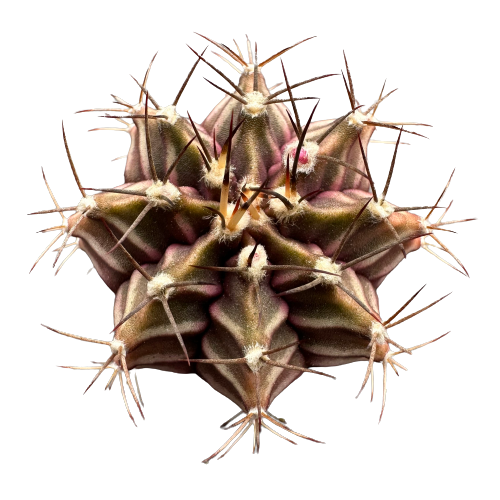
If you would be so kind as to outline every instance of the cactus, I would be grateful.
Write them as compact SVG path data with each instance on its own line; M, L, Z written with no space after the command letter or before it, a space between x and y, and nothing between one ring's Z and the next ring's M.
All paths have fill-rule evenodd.
M297 432L268 410L274 399L302 374L334 376L314 369L362 361L367 364L359 393L370 380L373 398L374 362L383 364L382 418L386 401L388 368L405 369L398 359L444 336L407 348L389 336L389 329L434 306L445 297L399 319L421 288L389 318L380 318L376 289L408 254L423 248L465 276L466 268L436 234L447 224L471 220L443 221L450 206L441 206L449 181L435 203L412 207L394 205L386 199L403 134L421 135L407 128L426 124L383 122L375 116L381 103L393 92L381 93L370 107L360 106L355 96L353 81L345 55L345 75L327 74L290 85L283 63L284 86L279 90L267 87L262 68L308 38L258 63L258 49L247 40L248 61L236 44L236 51L203 36L222 51L241 76L236 84L196 50L194 65L171 105L161 106L148 91L148 79L154 57L139 88L139 102L133 105L113 95L120 108L93 108L81 112L98 111L125 124L131 139L122 185L112 188L87 187L77 174L63 127L63 137L69 163L82 197L76 206L60 207L42 170L43 178L55 207L35 214L59 213L61 224L44 230L58 233L33 266L56 244L56 275L78 248L86 252L99 276L115 294L113 340L92 339L46 326L50 331L82 341L107 345L111 351L106 360L89 368L97 371L88 388L109 368L112 373L107 385L110 389L118 377L127 413L136 424L125 391L127 386L140 414L144 418L140 388L132 382L131 371L143 368L195 374L236 404L240 411L222 426L235 430L228 440L204 462L223 456L252 428L254 453L259 451L262 429L293 443L286 434L320 442ZM178 114L175 107L200 61L209 66L232 87L229 91L209 81L226 95L201 124ZM317 98L294 96L295 89L319 79L334 76L343 79L348 99L347 111L336 119L313 122L317 102L307 120L299 117L295 101ZM384 189L375 186L367 157L368 145L377 127L398 131ZM435 246L457 263L453 265L435 250ZM72 245L70 253L62 260L62 253ZM433 223L435 211L443 209Z

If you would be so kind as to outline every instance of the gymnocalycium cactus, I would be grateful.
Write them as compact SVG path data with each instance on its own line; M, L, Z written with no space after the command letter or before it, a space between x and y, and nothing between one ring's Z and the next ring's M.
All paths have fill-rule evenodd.
M261 70L298 43L259 63L248 40L248 62L236 44L236 51L207 38L232 60L229 64L241 74L237 84L195 51L196 62L171 105L160 106L146 88L151 64L140 87L140 98L135 106L113 95L119 107L84 110L114 113L105 117L123 122L131 138L123 184L114 188L90 188L78 177L63 130L64 143L71 168L82 197L76 206L60 208L43 173L43 177L56 208L35 213L60 213L62 223L46 230L59 232L35 263L61 238L54 267L67 247L74 246L55 273L78 248L84 251L107 286L115 293L113 340L96 340L46 327L57 333L80 340L107 345L112 351L105 361L93 367L98 371L89 386L107 369L111 369L110 388L118 376L126 409L135 425L124 391L126 383L142 417L141 397L130 376L132 369L151 368L184 374L193 372L236 404L241 412L223 425L237 429L224 445L203 462L225 454L253 426L253 450L258 453L262 428L284 438L272 426L306 439L268 411L273 400L304 372L332 376L312 369L362 361L368 362L361 390L373 376L373 363L383 363L383 412L385 404L388 366L404 368L396 359L438 339L406 349L389 336L389 330L442 300L400 319L396 319L421 290L385 321L379 314L377 288L404 257L422 247L440 258L431 247L437 246L458 262L457 271L468 274L464 267L434 233L444 225L460 221L442 222L449 206L435 222L430 221L448 186L433 205L401 208L386 201L402 133L420 135L404 127L424 124L383 122L374 117L381 102L392 93L383 94L367 109L358 104L346 59L343 76L350 109L338 119L313 122L317 103L307 120L300 120L295 101L314 97L294 97L294 89L330 74L290 85L283 65L284 88L268 88ZM201 60L231 85L231 92L208 82L227 94L201 124L177 114L176 106L187 83ZM376 190L366 157L368 144L377 126L399 131L385 187ZM428 210L425 218L410 212Z

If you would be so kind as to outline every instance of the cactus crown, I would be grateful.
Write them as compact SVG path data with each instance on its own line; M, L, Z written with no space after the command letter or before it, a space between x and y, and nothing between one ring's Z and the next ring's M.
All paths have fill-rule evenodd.
M139 102L134 105L113 95L120 108L96 108L83 111L113 112L104 118L118 120L131 137L123 184L113 188L90 188L80 181L63 131L68 159L82 198L74 207L60 207L41 171L55 208L35 213L59 213L62 220L55 238L33 265L62 237L53 266L69 246L75 247L59 265L56 274L78 248L86 252L103 281L115 294L113 341L91 339L47 327L54 332L83 341L107 345L112 350L107 360L93 367L97 372L89 388L107 368L113 370L107 388L119 379L128 415L135 422L124 392L126 383L142 416L140 389L132 383L130 371L145 368L196 374L238 406L243 417L227 427L236 428L230 439L208 459L226 454L250 428L254 427L254 452L258 452L263 428L288 441L274 427L297 436L316 441L294 431L268 411L273 400L304 372L334 377L314 369L365 360L367 368L360 391L373 376L375 362L383 366L383 414L387 388L387 367L405 369L396 359L438 339L406 349L390 337L387 331L441 301L396 320L420 290L385 322L379 315L377 288L408 254L422 248L435 255L435 246L456 260L455 271L468 274L459 260L436 235L451 204L434 223L429 222L450 182L434 204L411 207L394 205L386 200L403 134L421 135L405 127L415 124L380 121L375 115L387 95L383 89L374 103L365 109L357 101L347 59L342 74L350 109L337 119L313 122L317 102L306 121L298 115L296 101L316 98L294 96L295 89L332 74L323 75L290 85L283 63L284 88L268 88L262 70L268 64L306 39L258 63L258 52L247 38L248 62L237 44L235 51L204 36L231 59L222 58L241 74L237 84L198 53L190 72L172 104L160 106L148 90L148 78L154 57L140 86ZM231 86L230 91L208 81L227 95L200 124L178 114L175 107L200 60L211 68ZM376 189L367 158L368 145L377 127L399 131L384 190ZM412 212L430 210L425 218Z

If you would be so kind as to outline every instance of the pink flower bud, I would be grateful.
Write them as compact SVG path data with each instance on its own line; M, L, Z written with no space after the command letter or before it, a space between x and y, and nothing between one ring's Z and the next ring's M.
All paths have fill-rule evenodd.
M308 163L309 159L309 156L307 150L303 148L301 148L301 149L298 162L303 165ZM295 158L297 148L293 148L295 149L292 149L291 154L292 158Z

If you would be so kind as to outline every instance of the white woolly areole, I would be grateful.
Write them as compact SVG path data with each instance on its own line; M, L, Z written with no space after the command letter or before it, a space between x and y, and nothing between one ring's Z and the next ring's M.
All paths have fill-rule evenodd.
M236 179L236 187L235 192L243 192L249 198L253 193L251 190L251 188L259 189L260 187L261 181L258 173L252 172L247 175L245 175L238 179ZM258 197L254 202L254 206L260 203L258 203L262 198Z
M121 363L117 363L116 357L115 356L115 360L111 361L109 365L108 364L108 368L113 370L114 372L117 368L119 371L122 367L121 368Z
M264 350L264 346L258 343L255 343L249 346L245 346L244 350L245 358L247 364L252 371L252 372L257 373L264 364L265 363L261 360Z
M300 199L300 195L296 192L295 195L293 193L288 199L293 206L293 209L288 209L282 201L277 198L270 199L269 205L279 222L285 222L292 217L297 215L304 211L307 201L302 201L299 205L298 200ZM280 187L273 190L285 197L285 186Z
M130 108L128 108L128 112L133 115L134 114L138 114L142 111L140 110L145 111L141 108L143 108L143 104L144 103L140 102Z
M311 173L314 169L317 160L317 156L319 151L319 145L315 141L311 141L305 140L302 146L301 150L304 150L307 154L307 162L305 163L298 162L297 168L297 172L307 174ZM292 151L297 148L299 140L296 140L285 147L282 158L284 167L286 170L287 158L290 154L290 169L292 168L293 162L293 158ZM300 154L300 150L298 153L296 150L295 154Z
M247 102L242 109L244 113L252 117L257 117L267 112L267 109L265 103L268 98L258 91L253 91L248 93L244 96Z
M367 208L371 215L377 219L385 219L389 217L394 211L394 207L384 200L384 201L380 202L376 202L372 199L369 204Z
M372 322L370 330L370 334L372 338L372 340L376 341L379 344L385 344L387 335L386 329L383 324L382 324L378 322Z
M113 353L117 353L121 350L124 355L126 354L126 350L125 345L123 341L117 339L113 339L110 344L110 347Z
M247 210L243 215L236 226L233 230L229 229L228 226L230 219L230 215L227 216L225 222L226 222L226 226L223 230L220 217L216 215L215 220L216 224L214 228L214 231L218 237L219 241L229 241L234 239L240 235L243 230L247 227L250 221L250 216ZM235 205L236 204L230 203L227 208L227 213L232 215Z
M420 224L422 228L425 232L433 232L431 227L430 229L429 225L430 227L432 224L430 221L423 218L420 219Z
M219 161L214 158L210 164L211 170L207 172L206 166L202 166L205 173L203 177L204 182L208 187L217 188L221 188L224 176L225 170L225 165L219 165ZM230 173L234 167L230 164Z
M351 113L347 119L348 125L360 129L366 126L367 125L361 122L368 120L368 117L362 113L358 110L357 110L353 113Z
M254 423L258 418L259 413L259 409L257 407L253 407L248 411L247 415L249 418L248 423ZM261 411L260 411L262 415L267 415L268 413L261 408Z
M429 227L429 224L432 224L430 220L426 219L423 215L420 218L420 228L424 233L434 233L433 229ZM421 247L424 248L429 247L429 243L427 240L428 234L426 236L422 236L419 238Z
M177 187L168 181L164 185L162 181L158 180L157 182L153 182L151 186L147 189L145 193L148 200L151 203L155 206L170 206L167 201L161 198L163 196L169 198L174 204L180 197L180 193Z
M245 247L241 250L239 254L237 263L238 267L246 269L248 276L256 281L261 281L264 277L267 272L261 268L267 265L267 253L262 245L258 245L255 253L253 257L251 266L247 268L248 259L254 247L251 245Z
M98 214L99 209L96 202L94 198L94 196L86 196L88 197L83 197L80 201L77 207L77 212L85 213L89 216Z
M166 116L165 120L172 125L176 125L175 124L180 116L177 112L175 106L173 105L168 105L167 107L161 108L156 111L156 116L161 115Z
M319 270L326 271L332 273L340 275L338 276L334 276L329 274L321 273L314 273L315 278L320 278L324 284L335 285L341 282L341 265L331 261L331 259L327 257L321 257L316 260L314 267Z
M160 295L165 293L165 287L173 283L174 281L169 274L165 272L162 272L154 276L152 280L148 282L147 287L147 295L150 297L156 297Z

